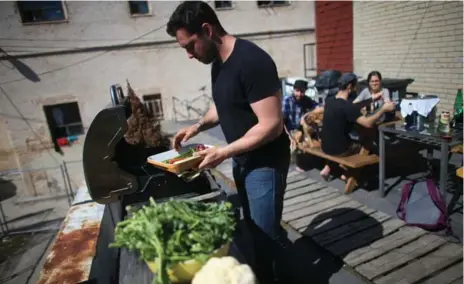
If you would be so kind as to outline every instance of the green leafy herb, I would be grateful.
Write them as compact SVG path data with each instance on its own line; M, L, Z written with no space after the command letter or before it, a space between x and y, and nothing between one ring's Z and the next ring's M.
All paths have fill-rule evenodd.
M192 259L204 263L212 252L231 240L235 227L235 220L231 203L227 202L219 203L205 203L187 200L172 200L158 204L150 197L149 204L138 210L133 210L130 206L126 210L133 216L117 224L115 231L115 241L109 247L123 247L133 250L139 251L143 260L150 261L156 260L158 267L158 273L154 280L156 284L170 284L167 270L176 263Z

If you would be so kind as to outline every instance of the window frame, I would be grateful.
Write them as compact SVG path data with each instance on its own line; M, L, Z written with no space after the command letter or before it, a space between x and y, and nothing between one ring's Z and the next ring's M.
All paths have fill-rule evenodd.
M142 2L140 1L127 1L129 15L134 18L143 17L149 17L153 16L153 13L151 5L149 1L143 1L146 2L148 10L148 13L144 14L136 13L132 13L131 10L131 2Z
M214 8L216 11L231 10L235 8L235 6L233 2L234 1L228 1L231 2L230 5L230 7L216 7L216 2L226 2L224 1L214 1Z
M164 119L164 114L163 99L161 93L155 92L157 93L147 93L142 95L142 102L146 108L155 119L159 121L163 121ZM156 107L158 107L158 112L156 112Z
M273 3L276 1L269 1L272 3L266 4L259 4L260 1L256 1L258 8L267 8L282 7L286 7L291 5L291 2L289 1L285 1L285 3Z
M305 43L307 44L303 44L304 74L307 79L312 76L308 76L308 72L315 71L317 71L317 50L316 43ZM313 51L312 55L309 51Z
M68 137L69 135L78 136L85 135L85 129L83 119L82 120L81 108L78 101L67 101L54 104L45 104L42 106L46 121L47 126L50 132L50 137L55 140L53 143L57 143L56 138L62 138L64 137L55 137L53 130L55 130L58 128L64 128L67 133ZM53 108L57 106L64 105L68 105L73 103L77 108L77 112L79 121L73 122L65 123L61 125L56 124L56 121L53 116ZM82 130L75 134L69 134L69 127L76 127L77 125ZM55 129L52 129L51 119L53 119L53 125Z
M68 23L69 21L68 13L65 1L61 0L56 2L60 2L62 11L64 15L64 19L60 20L42 21L34 21L30 22L24 21L23 13L20 6L19 2L24 2L22 1L15 1L16 8L18 12L20 19L21 24L26 26L29 25L36 25L49 24L53 24ZM39 3L41 2L39 1L35 1Z

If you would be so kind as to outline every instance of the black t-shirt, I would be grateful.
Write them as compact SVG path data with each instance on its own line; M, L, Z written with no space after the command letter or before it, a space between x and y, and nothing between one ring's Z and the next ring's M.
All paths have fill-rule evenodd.
M351 141L349 134L353 129L357 119L362 115L359 107L346 100L334 97L326 99L324 110L323 123L321 138L322 140L322 149L326 154L333 155L340 155L347 151L352 142Z
M257 124L258 120L250 105L275 94L281 87L276 66L271 56L252 42L237 38L232 53L224 63L219 59L213 63L211 72L212 80L213 99L216 106L221 127L228 143L232 143L245 135L247 131ZM278 161L289 155L289 139L283 130L281 135L274 140L256 149L233 158L236 162L242 165L273 166L278 165Z

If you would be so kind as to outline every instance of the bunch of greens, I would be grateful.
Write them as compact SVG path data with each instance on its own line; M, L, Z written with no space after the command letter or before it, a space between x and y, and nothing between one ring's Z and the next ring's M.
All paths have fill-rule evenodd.
M127 210L131 215L131 217L117 224L115 231L115 241L109 247L123 247L140 252L142 260L151 261L156 259L158 270L154 283L159 284L165 284L170 283L167 270L176 263L192 259L205 263L211 253L231 240L235 227L235 218L229 202L217 203L207 203L185 200L172 200L158 204L150 197L149 204L135 211L129 206Z

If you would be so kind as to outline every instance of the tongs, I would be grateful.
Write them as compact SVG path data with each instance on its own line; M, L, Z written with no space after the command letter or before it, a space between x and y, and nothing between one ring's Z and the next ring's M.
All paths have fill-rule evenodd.
M178 177L182 178L184 181L189 182L195 179L200 176L203 170L195 169L189 169L191 170L187 170L179 174L178 173Z

